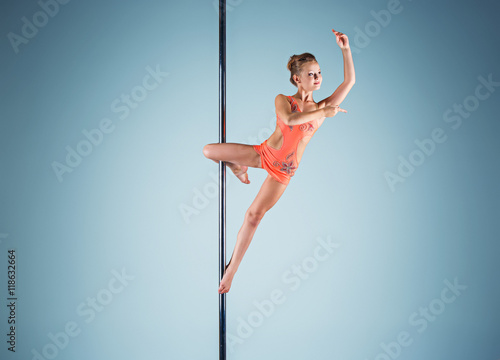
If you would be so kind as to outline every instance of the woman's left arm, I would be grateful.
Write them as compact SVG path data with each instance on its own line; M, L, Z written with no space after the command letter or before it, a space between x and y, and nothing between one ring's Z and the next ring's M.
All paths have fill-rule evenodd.
M344 71L344 80L335 91L332 95L318 103L319 107L340 105L347 95L355 83L355 73L351 50L349 44L348 38L345 34L332 30L335 34L337 43L341 50L343 55Z

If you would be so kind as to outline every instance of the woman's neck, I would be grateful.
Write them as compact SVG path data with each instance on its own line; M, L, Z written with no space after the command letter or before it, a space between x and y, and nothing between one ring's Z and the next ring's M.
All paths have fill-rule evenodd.
M302 102L314 102L313 97L313 91L307 91L302 88L299 87L298 92L293 96L296 98L302 100Z

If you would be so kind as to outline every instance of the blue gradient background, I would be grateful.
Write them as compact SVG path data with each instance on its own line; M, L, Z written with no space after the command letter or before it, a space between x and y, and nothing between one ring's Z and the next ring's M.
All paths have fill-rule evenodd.
M52 342L48 335L62 332L68 322L74 321L81 332L51 358L79 360L98 359L214 359L218 358L217 199L213 193L218 166L202 156L202 145L218 141L218 14L211 1L70 1L15 54L6 34L21 34L22 16L31 19L40 8L36 1L6 1L0 5L1 50L0 200L0 303L7 304L7 249L17 250L17 353L6 351L7 315L5 305L0 312L1 359L28 359ZM400 359L500 359L499 214L499 87L455 130L442 114L474 93L480 76L500 81L498 3L493 1L402 1L399 12L353 56L358 81L342 105L349 112L328 120L309 145L299 169L278 204L263 219L228 295L228 359L390 359L380 344L391 344L405 330L413 342L392 355ZM307 51L316 55L324 76L322 88L315 96L316 101L328 96L342 81L342 56L331 32L332 27L349 35L352 46L363 45L355 35L374 20L371 11L387 10L387 1L237 1L229 8L227 44L227 141L257 144L268 137L275 121L274 98L278 93L294 94L285 65L290 55ZM228 257L243 217L266 175L262 170L250 169L250 186L228 178ZM428 138L434 128L441 128L448 138L392 192L383 173L397 171L399 155L407 159L418 139ZM55 160L64 164L67 146L74 148L84 138L82 131L96 128L104 117L116 127L59 183L51 165ZM110 107L113 101L142 83L148 65L169 74L123 121ZM468 287L421 331L409 322L409 316L439 299L447 279ZM293 289L282 277L314 254L318 238L331 239L341 246ZM106 290L115 270L135 277L88 322L76 308ZM273 309L246 339L241 337L241 322L255 315L255 303L269 299L273 290L282 291L284 302ZM189 206L195 213L182 215Z

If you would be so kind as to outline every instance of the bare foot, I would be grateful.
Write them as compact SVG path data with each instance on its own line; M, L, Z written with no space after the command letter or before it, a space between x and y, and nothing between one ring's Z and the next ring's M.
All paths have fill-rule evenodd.
M224 275L222 281L221 279L220 285L218 291L219 294L227 293L230 289L234 274L232 271L228 271L226 268L226 271Z
M248 179L248 175L247 173L248 167L246 166L233 165L231 166L228 165L237 178L241 180L240 181L246 184L249 184L250 182Z

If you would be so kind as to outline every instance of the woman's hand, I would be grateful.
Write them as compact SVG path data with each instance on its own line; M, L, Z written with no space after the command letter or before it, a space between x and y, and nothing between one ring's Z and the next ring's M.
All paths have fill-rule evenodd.
M349 41L347 35L344 34L340 32L336 31L332 29L332 30L336 37L336 41L339 46L342 50L351 48L349 46Z
M338 112L342 112L347 113L347 111L339 107L339 105L336 105L332 106L326 106L323 108L325 117L331 117L335 116Z

